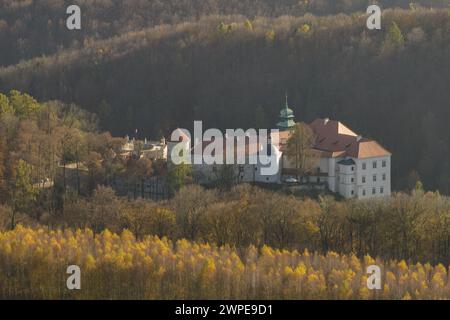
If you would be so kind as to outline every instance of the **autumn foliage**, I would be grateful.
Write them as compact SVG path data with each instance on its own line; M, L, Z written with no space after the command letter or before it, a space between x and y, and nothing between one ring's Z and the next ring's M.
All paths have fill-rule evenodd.
M366 255L362 260L353 255L339 255L333 252L321 255L313 253L282 250L275 250L265 245L260 251L251 246L241 252L229 246L217 246L180 240L173 242L167 239L149 236L140 241L136 240L130 231L125 231L119 235L106 231L96 235L89 229L74 231L70 229L53 231L26 228L19 225L16 230L0 233L0 298L75 299L281 299L450 299L450 287L447 268L440 264L433 266L429 264L407 264L404 260L384 262ZM66 287L66 267L75 263L81 267L81 290L70 291ZM367 280L366 267L373 264L379 265L382 270L382 290L367 290Z

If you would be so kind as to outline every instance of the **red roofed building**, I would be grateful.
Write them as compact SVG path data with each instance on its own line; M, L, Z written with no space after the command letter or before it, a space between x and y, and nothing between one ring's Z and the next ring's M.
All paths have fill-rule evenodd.
M391 194L391 153L381 146L377 141L365 138L357 134L340 122L328 119L316 119L310 125L316 137L315 149L320 152L320 159L317 169L317 175L313 178L326 182L330 190L338 193L347 198L365 198L377 196L387 196Z
M309 182L316 183L323 187L325 186L331 191L339 194L346 198L365 198L391 195L391 153L384 148L376 141L362 137L340 122L327 119L317 119L309 124L313 131L316 139L313 148L318 154L317 167L309 177ZM199 176L198 182L208 183L217 179L219 169L216 162L212 164L203 161L205 151L214 150L214 157L223 160L227 157L226 149L227 141L233 142L230 154L240 153L247 159L258 154L268 152L273 155L276 160L277 172L270 176L261 173L264 166L260 163L242 164L237 161L236 174L238 182L289 183L296 183L295 167L285 154L286 149L291 130L295 126L294 113L289 107L286 99L286 104L280 113L280 119L277 125L279 132L277 137L272 133L270 142L266 145L261 144L257 136L255 141L246 140L250 135L246 133L244 137L235 141L235 136L226 137L223 141L223 146L213 144L211 140L191 143L191 138L189 133L180 129L175 130L168 144L168 154L171 155L173 150L177 153L182 150L193 159L193 172ZM199 163L194 159L200 159Z

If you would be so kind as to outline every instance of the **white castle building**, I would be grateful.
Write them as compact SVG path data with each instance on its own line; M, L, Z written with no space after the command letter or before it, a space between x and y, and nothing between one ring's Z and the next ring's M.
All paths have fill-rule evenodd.
M315 170L308 177L308 184L325 186L332 192L337 193L346 198L365 198L387 196L391 195L391 153L374 140L364 138L351 130L339 121L327 119L316 119L309 125L314 133L316 141L313 148L319 155ZM295 125L294 114L287 103L280 113L280 120L277 125L279 131L279 143L276 147L269 138L268 146L260 145L258 141L256 147L252 147L251 142L247 141L240 147L245 147L245 154L247 158L258 152L267 152L270 148L269 154L273 155L276 160L278 168L277 173L269 176L262 174L263 165L259 163L253 164L234 165L233 169L237 182L282 183L289 181L295 181L295 169L291 162L285 154L286 149L291 130ZM199 183L211 183L219 178L220 166L203 164L193 164L193 173ZM168 155L176 145L182 143L193 157L198 156L198 150L203 151L211 142L202 141L202 147L196 148L191 145L190 137L179 131L179 141L168 141ZM236 143L235 152L240 144ZM222 153L225 158L225 146Z
M327 184L330 191L338 193L346 198L364 198L380 196L387 196L391 194L391 153L385 149L377 142L373 140L364 138L355 133L340 122L327 119L316 119L310 125L316 136L316 143L314 147L320 154L320 158L317 170L317 179L323 179Z

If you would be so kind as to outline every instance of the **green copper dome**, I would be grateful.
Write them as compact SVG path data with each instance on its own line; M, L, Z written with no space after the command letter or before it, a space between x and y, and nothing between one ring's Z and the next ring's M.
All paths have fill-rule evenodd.
M277 124L277 128L280 130L287 130L295 126L295 122L294 118L295 118L293 110L289 108L287 99L287 95L286 98L286 103L284 108L280 111L280 115L279 116L280 120Z
M288 107L288 105L286 105L280 112L279 118L288 118L292 119L294 118L294 114L293 110Z

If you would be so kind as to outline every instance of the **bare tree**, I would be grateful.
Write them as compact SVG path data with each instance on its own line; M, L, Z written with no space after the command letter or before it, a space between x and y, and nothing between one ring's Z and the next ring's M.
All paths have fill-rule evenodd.
M297 123L291 130L291 134L288 140L287 145L287 149L286 153L290 162L293 163L298 180L302 179L306 175L310 173L315 166L318 160L318 156L316 151L312 148L315 141L315 136L311 128L307 125L303 123Z

